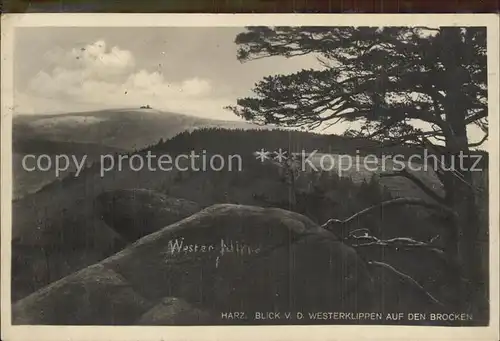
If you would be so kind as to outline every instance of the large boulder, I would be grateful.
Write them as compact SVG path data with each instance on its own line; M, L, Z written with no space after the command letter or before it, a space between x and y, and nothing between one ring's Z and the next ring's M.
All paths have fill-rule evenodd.
M37 229L26 237L14 240L12 244L12 300L16 301L41 288L74 272L96 263L112 255L143 236L149 234L201 210L200 206L192 201L170 197L154 191L145 189L123 189L121 190L107 191L97 196L92 205L82 205L73 211L63 210L56 220L50 221L49 227L37 226Z
M135 316L139 316L154 305L136 292L125 279L113 270L100 264L96 264L51 284L19 301L13 305L13 324L48 324L71 325L101 324L105 325L122 324L132 324L135 320Z
M146 189L122 189L118 190L108 191L99 195L96 200L97 204L97 213L104 222L127 240L131 242L151 233L155 232L164 227L187 217L201 210L201 207L195 202L183 199L170 197L158 192Z
M103 222L92 215L82 214L82 216L63 218L31 240L12 240L12 262L11 281L12 285L11 296L13 301L19 300L51 283L56 281L77 271L94 264L112 255L126 247L129 243ZM82 219L86 219L84 223L78 224ZM44 229L43 225L35 228ZM82 207L82 211L88 208ZM34 235L39 231L34 231Z
M181 299L173 297L166 297L159 303L142 315L135 323L138 325L204 325L211 324L217 320L211 312L192 305Z
M97 264L65 278L19 301L13 308L13 323L50 324L168 324L174 321L196 324L208 321L217 324L278 324L297 323L294 313L290 319L285 318L285 312L301 312L305 315L310 312L360 312L377 311L373 304L373 283L364 263L353 250L342 243L331 233L321 228L302 215L284 210L227 204L212 206L179 222L170 225L137 241L129 247ZM280 312L278 320L255 319L256 313ZM161 305L167 297L181 299L167 308ZM319 319L299 322L331 324L336 321Z

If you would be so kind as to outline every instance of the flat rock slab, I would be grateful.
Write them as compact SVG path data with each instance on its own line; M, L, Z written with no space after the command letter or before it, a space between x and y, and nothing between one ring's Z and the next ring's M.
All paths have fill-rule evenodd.
M364 312L373 310L373 282L364 264L353 250L339 241L334 235L318 226L302 215L283 210L229 204L212 206L139 240L124 250L94 266L67 277L20 301L14 307L14 323L60 324L62 319L67 323L75 322L91 324L108 324L110 320L115 324L142 324L175 321L178 312L183 312L182 323L189 324L190 315L194 324L210 320L210 324L235 324L234 320L227 319L227 312L243 312L236 324L286 324L287 320L255 320L258 312L315 312L319 311ZM109 292L110 281L94 281L103 272L120 282L119 286L131 291L121 295L106 297L102 292ZM99 298L100 304L82 304L82 291L73 289L78 282L78 287L84 287L86 295ZM167 297L179 298L184 302L167 309L160 304ZM125 314L110 307L131 305ZM331 321L317 321L317 323L331 323ZM185 304L194 306L188 310Z

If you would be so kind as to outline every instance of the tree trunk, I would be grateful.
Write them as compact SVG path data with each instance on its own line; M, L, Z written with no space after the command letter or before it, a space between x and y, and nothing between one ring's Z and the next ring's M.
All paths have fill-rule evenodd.
M481 248L477 246L479 226L480 222L476 205L474 186L471 169L471 160L460 156L469 154L466 119L467 115L466 105L463 100L467 97L463 94L462 85L468 81L468 71L461 66L460 53L461 40L459 28L443 28L442 33L446 48L441 51L443 63L446 71L446 96L444 100L445 121L447 133L446 140L446 149L448 154L446 158L447 167L453 170L447 170L444 179L445 198L446 202L458 215L450 225L449 248L454 257L456 257L462 269L462 276L469 281L476 290L484 280L484 276L481 272L482 266ZM463 296L462 300L467 301Z
M451 232L447 239L449 254L456 259L460 267L460 273L454 274L454 278L450 278L457 286L460 293L456 303L459 309L465 312L473 313L476 315L485 313L480 305L487 294L487 274L483 270L486 264L482 264L482 254L489 251L478 241L479 226L480 222L473 191L464 181L472 184L472 177L470 172L462 172L464 179L460 179L450 174L447 175L446 198L447 204L457 212L458 216L451 220L448 227Z
M459 260L463 267L465 277L473 281L478 280L476 270L480 268L480 258L478 254L478 248L474 247L478 236L479 226L473 181L470 162L464 158L464 162L460 165L460 153L467 155L468 153L466 129L464 119L455 111L453 119L449 119L450 126L455 134L453 141L447 141L447 146L450 153L448 158L451 165L456 170L446 171L449 173L445 178L446 203L458 213L455 224L456 228L457 247L456 252Z

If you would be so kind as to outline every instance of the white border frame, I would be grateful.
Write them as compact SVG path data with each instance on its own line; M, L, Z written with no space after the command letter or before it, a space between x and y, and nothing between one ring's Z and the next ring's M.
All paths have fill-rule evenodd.
M495 14L9 14L2 15L1 50L1 226L1 326L3 340L152 340L192 340L196 339L213 340L254 340L264 338L268 340L346 340L365 339L400 340L404 339L425 340L499 340L499 186L499 72L499 16ZM487 26L488 61L489 145L490 161L489 166L490 226L490 325L486 327L436 327L402 326L232 326L191 327L83 326L11 326L11 293L10 289L11 253L10 242L11 238L12 150L13 66L13 56L15 28L20 27L193 27L217 26L221 27L266 26L437 26Z

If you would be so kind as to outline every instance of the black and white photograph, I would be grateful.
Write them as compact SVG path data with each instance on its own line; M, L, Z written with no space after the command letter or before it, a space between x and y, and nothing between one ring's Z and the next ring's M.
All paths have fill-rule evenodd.
M183 19L142 21L133 25L104 23L105 17L93 24L61 24L13 25L8 32L11 45L8 55L11 86L2 86L2 100L9 98L2 111L2 213L9 211L9 220L2 214L2 306L8 307L11 327L48 326L184 326L334 326L441 327L440 333L478 332L476 340L491 340L480 332L498 325L498 202L498 15L445 17L419 21L396 15L385 20L335 19L279 20L244 20L235 26L214 18L204 26L188 15Z

